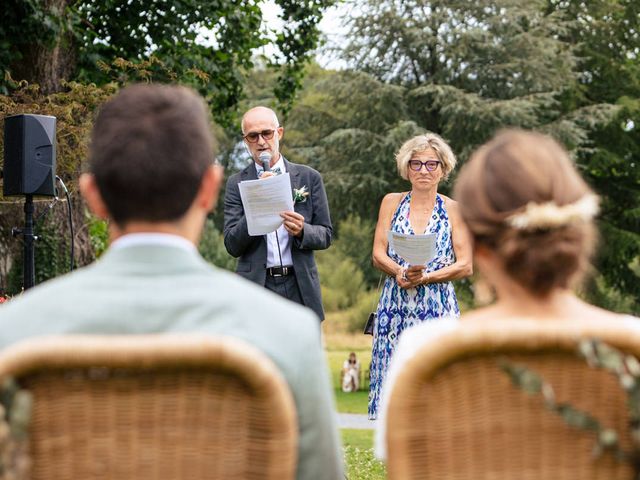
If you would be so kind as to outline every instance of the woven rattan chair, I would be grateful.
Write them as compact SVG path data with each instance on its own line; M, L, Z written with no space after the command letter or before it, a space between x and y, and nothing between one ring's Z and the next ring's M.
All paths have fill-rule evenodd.
M295 406L287 384L272 362L254 347L233 338L196 336L152 335L148 336L67 336L30 340L15 345L0 353L0 376L14 378L35 397L29 433L32 480L85 479L292 479L295 475L297 452L297 427Z
M566 402L595 416L604 427L612 427L622 434L621 445L628 450L630 446L627 400L614 375L603 370L590 368L576 353L579 338L597 338L608 344L640 357L640 334L623 330L577 326L548 327L544 329L530 325L511 329L468 327L448 334L424 347L408 363L398 377L390 396L386 430L389 479L422 479L456 480L543 479L556 480L581 479L631 480L633 476L632 467L615 459L608 453L596 458L592 455L595 444L594 434L568 426L558 415L546 409L540 396L530 396L514 386L498 364L501 359L525 365L551 384L559 402Z

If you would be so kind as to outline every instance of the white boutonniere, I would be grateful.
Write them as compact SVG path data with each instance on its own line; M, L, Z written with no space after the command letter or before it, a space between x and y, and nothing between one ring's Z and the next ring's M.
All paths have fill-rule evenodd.
M303 203L307 201L307 198L309 194L309 192L306 185L298 189L294 189L293 192L293 197L294 203Z

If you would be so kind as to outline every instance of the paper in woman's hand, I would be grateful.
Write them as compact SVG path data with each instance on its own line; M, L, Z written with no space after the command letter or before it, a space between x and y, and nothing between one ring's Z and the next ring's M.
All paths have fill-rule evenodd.
M389 231L388 234L388 241L392 250L411 265L425 265L434 258L436 251L436 234L412 235Z
M250 236L260 236L274 231L284 222L279 213L286 211L293 211L294 206L289 172L283 174L262 179L239 182L239 190L247 222L248 232Z

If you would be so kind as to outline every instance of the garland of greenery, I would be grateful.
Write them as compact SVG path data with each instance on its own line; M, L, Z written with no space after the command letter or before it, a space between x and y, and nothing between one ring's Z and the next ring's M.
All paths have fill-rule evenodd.
M524 365L514 364L506 359L499 360L500 367L510 378L513 384L529 395L541 394L547 409L559 415L566 424L595 434L597 440L593 451L596 457L608 450L620 461L628 462L634 468L634 479L640 480L640 361L634 356L625 354L601 341L593 339L579 341L578 353L593 368L600 368L610 372L617 377L621 386L627 395L627 403L629 411L629 426L633 444L630 450L623 449L619 443L620 435L613 429L604 427L597 419L588 413L580 410L567 403L560 403L556 401L553 387L538 374Z

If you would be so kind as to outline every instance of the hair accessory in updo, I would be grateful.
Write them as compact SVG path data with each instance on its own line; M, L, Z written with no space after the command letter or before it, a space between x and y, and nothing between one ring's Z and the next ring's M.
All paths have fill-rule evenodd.
M547 202L542 204L530 202L526 206L524 211L510 216L506 218L506 223L515 229L528 231L535 230L543 230L556 228L568 225L575 222L582 221L590 221L598 212L599 208L598 196L591 194L586 194L578 200L572 203L560 206L553 202Z

